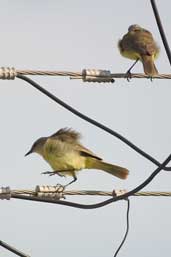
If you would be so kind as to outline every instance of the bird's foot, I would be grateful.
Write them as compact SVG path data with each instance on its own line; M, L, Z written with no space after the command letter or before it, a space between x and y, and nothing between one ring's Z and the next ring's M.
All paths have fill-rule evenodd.
M56 184L55 188L56 186L56 192L60 193L64 192L64 191L66 187L65 185L57 184Z
M139 58L137 59L136 60L128 70L125 75L126 78L128 82L129 82L132 77L131 71L132 69L139 60Z
M40 174L52 176L58 174L56 172L52 171L45 171L47 172L43 172Z
M130 69L125 73L125 78L126 78L129 83L132 78L132 75Z
M149 76L150 81L153 82L153 77L151 76Z

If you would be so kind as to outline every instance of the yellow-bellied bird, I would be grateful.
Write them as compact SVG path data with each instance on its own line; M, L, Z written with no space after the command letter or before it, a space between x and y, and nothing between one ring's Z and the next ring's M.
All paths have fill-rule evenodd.
M25 156L34 152L40 155L49 163L53 170L53 172L44 172L44 174L50 174L52 175L57 174L61 176L65 176L68 175L73 177L73 180L68 184L70 184L77 180L76 174L79 170L86 169L95 169L102 170L121 179L126 179L129 171L125 168L115 165L104 162L101 158L96 155L91 151L83 146L80 142L80 134L73 130L67 128L63 128L58 131L54 134L48 137L42 137L35 141L30 150L26 154Z
M145 74L150 76L151 77L159 73L158 72L154 63L154 59L158 56L159 50L159 49L153 38L152 33L147 30L143 28L138 25L131 25L128 29L128 33L124 35L122 39L119 41L118 45L121 55L122 55L127 58L131 59L136 60L135 64L139 59L142 62ZM133 65L128 71L129 74L131 69L134 65Z

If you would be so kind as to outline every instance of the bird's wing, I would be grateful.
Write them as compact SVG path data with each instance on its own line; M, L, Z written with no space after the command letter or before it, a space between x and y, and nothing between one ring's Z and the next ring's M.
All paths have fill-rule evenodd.
M80 133L77 132L70 128L63 128L59 130L55 133L50 136L50 138L56 139L64 142L71 143L78 143L80 138L81 138L81 137Z
M101 158L93 153L93 152L88 149L80 144L76 144L74 147L76 151L81 152L79 153L83 156L90 157L92 157L99 160L102 160L102 158Z
M139 37L138 35L139 39L134 43L137 44L137 48L138 48L141 54L149 55L153 55L157 50L158 52L158 49L152 35L149 31L145 30L144 30L140 32L139 33Z
M87 156L92 157L101 160L103 159L101 158L96 155L91 151L80 144L79 140L81 136L78 132L75 131L70 128L64 128L62 129L61 129L49 137L52 139L57 140L58 140L62 142L68 143L68 146L66 147L70 146L70 150L72 147L75 151L79 152L82 156Z

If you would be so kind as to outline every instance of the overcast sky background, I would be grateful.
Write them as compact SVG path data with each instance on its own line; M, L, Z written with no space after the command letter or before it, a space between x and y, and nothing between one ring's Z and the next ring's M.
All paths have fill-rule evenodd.
M129 25L138 24L152 32L160 48L161 52L156 64L160 73L170 73L170 66L163 46L149 1L145 0L115 1L111 0L103 1L91 0L25 1L18 0L14 1L1 1L0 16L1 31L0 52L0 58L1 66L9 66L18 69L32 69L78 71L87 68L107 69L114 73L126 71L133 62L120 56L117 46L118 39L126 33ZM23 81L16 79L12 81L0 81L0 89L1 145L0 149L1 163L0 181L2 186L9 186L13 189L34 189L36 185L53 185L67 182L71 179L44 176L39 173L50 170L49 165L39 156L35 154L25 158L24 155L36 139L42 136L48 136L63 127L71 127L81 132L83 136L82 143L107 161L127 167L130 171L129 178L124 182L101 171L89 170L80 172L77 183L70 185L70 189L90 189L95 190L132 189L145 180L156 167L120 141L112 136L75 116ZM68 207L12 199L8 201L1 201L0 223L1 231L1 239L32 256L51 257L59 256L90 257L97 257L112 256L123 238L126 222L126 201L121 201L96 210L81 210ZM162 162L171 152L171 143L170 101L171 89L169 80L160 80L132 79L129 83L124 79L119 79L113 84L84 83L80 80L70 80L66 77L36 77L32 78L60 98L80 111L120 133ZM171 213L170 198L148 197L144 198L132 197L130 215L130 231L126 242L118 256L126 257L137 256L142 257L147 256L154 257L169 256L171 251L170 236L171 223L170 219ZM168 40L171 43L170 16L171 4L169 0L158 0L157 3ZM171 176L169 172L162 171L144 190L158 190L170 191ZM101 201L101 197L75 197L66 199L86 203ZM13 254L0 247L0 256L7 257ZM135 66L134 72L142 72L142 63Z

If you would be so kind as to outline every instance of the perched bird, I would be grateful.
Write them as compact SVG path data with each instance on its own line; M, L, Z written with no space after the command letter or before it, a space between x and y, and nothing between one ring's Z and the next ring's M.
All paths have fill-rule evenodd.
M130 73L130 71L137 61L140 60L142 62L145 74L150 76L151 77L155 76L158 72L156 68L154 63L154 59L158 56L159 50L159 49L153 38L152 34L147 30L146 30L138 25L131 25L128 29L128 33L124 35L122 39L118 42L118 46L121 54L122 55L127 58L131 59L136 60L136 61L127 72Z
M86 169L95 169L102 170L121 179L126 179L129 171L125 168L115 165L107 163L102 161L102 159L86 148L82 145L79 140L80 138L80 134L73 130L69 128L62 128L54 134L48 137L42 137L35 141L30 150L24 155L26 156L34 152L40 155L49 163L53 170L53 172L44 172L44 174L48 174L52 175L57 174L61 176L65 176L68 175L73 177L73 179L68 185L72 183L77 180L76 174L79 170Z

